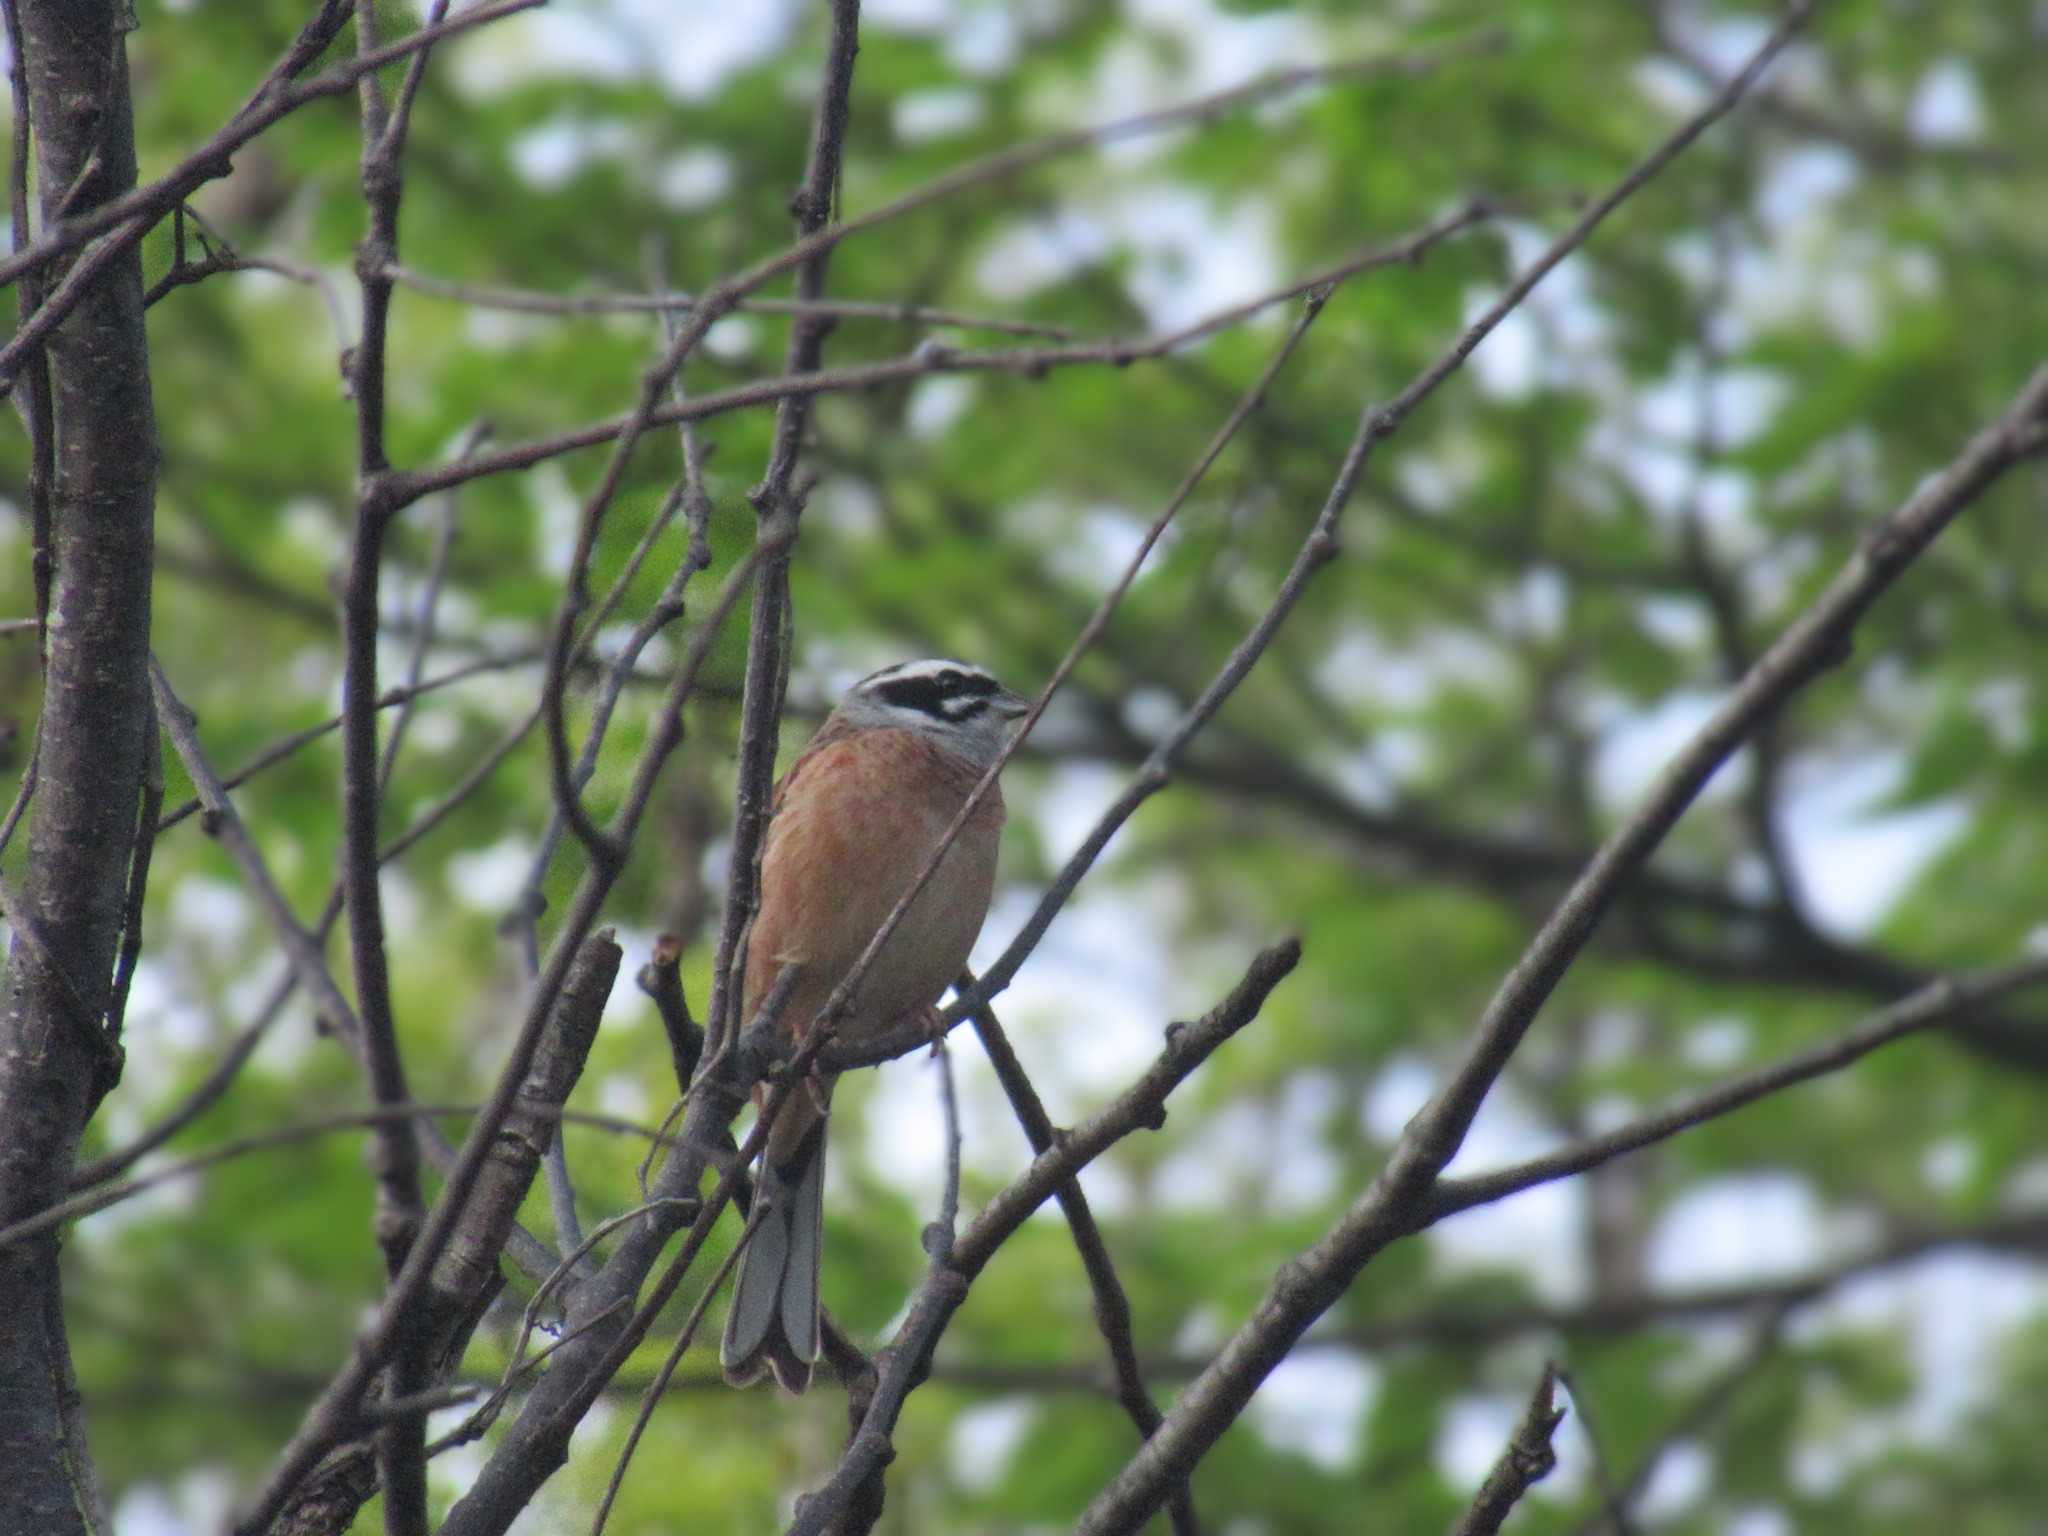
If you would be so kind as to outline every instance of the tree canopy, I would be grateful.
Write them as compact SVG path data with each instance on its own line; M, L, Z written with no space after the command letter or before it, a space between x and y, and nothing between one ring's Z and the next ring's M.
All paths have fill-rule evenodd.
M13 1051L28 1025L57 832L59 676L119 677L144 754L137 920L114 870L79 1018L111 1018L125 1060L43 1195L0 1186L6 1224L78 1198L61 1229L63 1319L100 1489L122 1536L205 1530L255 1507L277 1529L407 1528L382 1497L315 1508L280 1460L401 1281L407 1157L432 1213L459 1148L522 1040L584 996L594 1031L560 1133L582 1233L634 1209L691 1040L670 990L703 1022L760 836L746 809L853 678L908 656L959 656L1036 695L1102 604L1107 617L1010 766L1000 889L972 964L1051 1125L1119 1132L1080 1175L1101 1243L1085 1255L1047 1180L1010 1232L993 1229L1034 1151L971 1020L955 1030L961 1247L987 1262L935 1317L929 1378L870 1426L888 1449L876 1530L918 1533L1160 1528L1283 1533L1492 1529L1480 1490L1555 1363L1563 1422L1504 1463L1513 1532L2022 1532L2048 1503L2037 1425L2048 1398L2048 1000L2048 676L2046 18L2030 2L1531 0L1527 4L1024 0L379 6L367 31L336 0L137 0L124 45L141 205L52 186L54 32L19 0L12 328L0 372L22 417L0 436L0 763L28 809L4 848ZM673 1241L703 1246L531 1501L530 1529L588 1527L674 1340L696 1334L643 1424L607 1530L782 1530L845 1464L849 1395L825 1378L803 1399L719 1382L713 1288L743 1224L730 1212ZM920 1050L839 1084L823 1298L848 1345L870 1353L941 1305L949 1135L932 1058ZM486 1530L499 1452L538 1422L548 1364L518 1374L487 1428L471 1417L514 1360L535 1275L572 1243L545 1175L449 1360L403 1362L375 1391L433 1398L423 1529ZM87 471L155 457L149 678L61 620L93 537ZM35 316L128 231L138 234L149 410L109 411ZM55 499L55 586L39 583L37 511ZM1154 1061L1188 1077L1161 1104L1129 1098ZM1146 1412L1182 1463L1136 1464ZM688 1187L712 1206L723 1159L700 1150ZM574 818L560 782L597 741ZM65 458L94 415L99 458Z

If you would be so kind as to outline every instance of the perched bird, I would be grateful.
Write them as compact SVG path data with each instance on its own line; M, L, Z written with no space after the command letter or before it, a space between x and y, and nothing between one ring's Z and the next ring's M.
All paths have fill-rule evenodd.
M865 677L846 694L775 788L762 865L760 903L748 943L739 1019L751 1022L785 964L800 967L777 1023L792 1043L812 1021L907 890L1030 704L977 666L934 658L900 664ZM734 1385L750 1384L766 1367L789 1392L807 1389L819 1347L819 1279L827 1080L799 1085L787 1096L764 1149L755 1200L769 1202L741 1263L720 1351L724 1375ZM1000 788L992 786L861 981L837 1037L856 1041L926 1015L963 968L991 901L1003 807Z

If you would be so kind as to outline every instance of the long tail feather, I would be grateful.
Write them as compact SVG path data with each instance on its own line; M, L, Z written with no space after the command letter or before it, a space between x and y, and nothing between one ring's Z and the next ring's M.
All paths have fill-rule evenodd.
M764 1159L754 1199L770 1202L742 1259L728 1313L721 1351L721 1366L728 1383L741 1387L758 1379L765 1367L784 1389L799 1394L808 1388L819 1349L819 1280L822 1239L823 1123L792 1160L777 1167Z

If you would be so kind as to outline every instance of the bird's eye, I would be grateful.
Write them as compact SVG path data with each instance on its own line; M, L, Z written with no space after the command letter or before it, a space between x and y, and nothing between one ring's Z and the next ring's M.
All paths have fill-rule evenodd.
M938 681L943 689L949 692L957 692L964 688L967 680L962 673L956 670L946 670L940 674Z

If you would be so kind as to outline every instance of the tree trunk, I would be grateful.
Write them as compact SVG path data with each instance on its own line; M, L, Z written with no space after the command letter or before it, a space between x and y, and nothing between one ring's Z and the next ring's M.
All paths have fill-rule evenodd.
M147 365L139 255L131 250L97 279L46 344L54 407L50 530L54 565L37 788L30 816L27 866L9 918L13 945L0 1004L0 1225L32 1213L62 1195L84 1125L119 1069L107 1014L150 732L147 669L156 446ZM105 1528L64 1330L55 1232L0 1252L0 1532L93 1533ZM132 187L137 174L124 42L116 0L17 0L42 227L106 202Z

